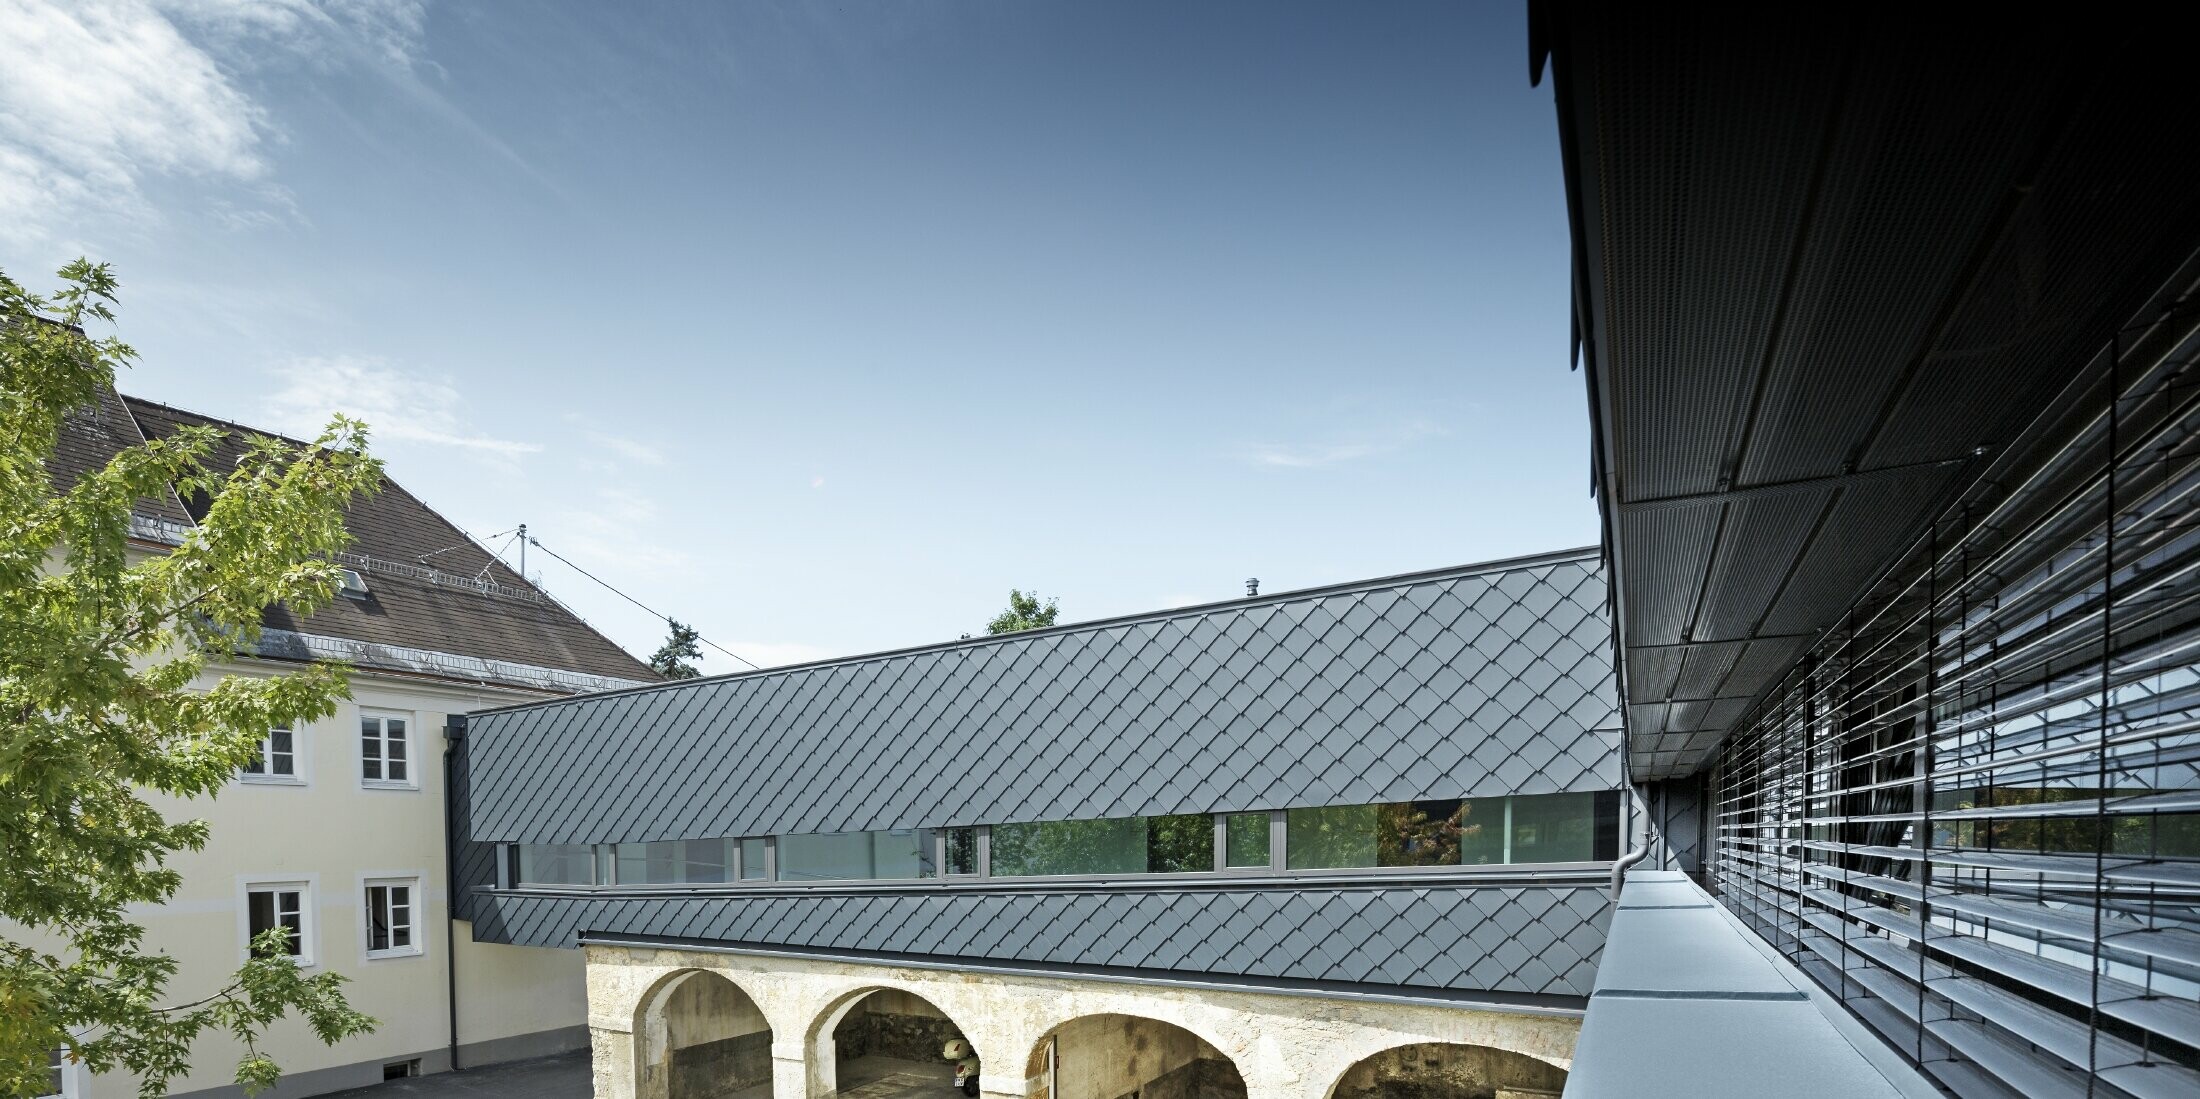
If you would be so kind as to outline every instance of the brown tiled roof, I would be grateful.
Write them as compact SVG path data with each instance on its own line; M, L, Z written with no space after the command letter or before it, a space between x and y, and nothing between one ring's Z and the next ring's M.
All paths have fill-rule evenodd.
M269 628L634 680L658 679L649 668L472 541L452 523L386 476L379 493L353 502L346 510L345 523L354 540L345 563L359 566L368 587L364 599L339 598L307 617L280 606L269 610L264 621ZM234 463L243 452L242 433L274 434L142 399L123 396L128 415L147 438L161 438L184 426L209 425L226 432L209 461L217 471Z
M84 475L106 466L121 450L147 441L121 398L112 387L102 387L98 401L68 413L61 427L54 452L46 464L57 491L68 492ZM173 492L165 491L155 498L141 498L133 510L162 524L188 528L192 521Z

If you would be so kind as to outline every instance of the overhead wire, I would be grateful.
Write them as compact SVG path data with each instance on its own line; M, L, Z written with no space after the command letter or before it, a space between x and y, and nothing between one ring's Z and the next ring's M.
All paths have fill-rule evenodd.
M485 538L478 538L461 529L461 533L466 535L466 540L432 551L418 555L415 560L424 564L429 558L470 546L475 548L486 549L489 540L516 533L520 528L515 527L508 530L490 535Z
M671 617L643 603L636 598L559 554L530 534L526 538L526 542L564 564L602 587L669 625L675 621ZM762 670L760 665L703 636L698 632L695 638L700 642L747 666L753 670Z

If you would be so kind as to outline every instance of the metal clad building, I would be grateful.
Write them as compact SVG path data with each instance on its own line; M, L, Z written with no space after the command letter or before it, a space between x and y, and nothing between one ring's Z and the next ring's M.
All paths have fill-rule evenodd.
M1335 869L1238 874L801 883L785 880L669 890L515 882L510 850L561 845L645 845L704 837L791 836L1202 814L1277 815L1293 810L1598 793L1617 806L1619 725L1602 570L1595 550L1579 550L809 665L479 713L468 720L455 818L473 840L460 872L480 938L532 945L621 940L735 943L810 951L1397 988L1579 1001L1588 991L1609 907L1589 851L1568 865ZM1618 826L1601 817L1598 855L1608 863Z

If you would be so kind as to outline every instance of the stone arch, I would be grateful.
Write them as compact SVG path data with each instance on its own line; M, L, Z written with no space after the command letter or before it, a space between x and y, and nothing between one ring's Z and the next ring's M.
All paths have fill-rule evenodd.
M1501 1091L1508 1096L1557 1096L1563 1091L1568 1071L1536 1056L1495 1047L1461 1042L1429 1041L1392 1046L1361 1058L1346 1069L1329 1088L1326 1099L1494 1099Z
M761 1099L771 1094L773 1028L758 1002L728 976L711 969L688 968L662 975L639 998L634 1009L632 1050L635 1062L635 1099L711 1099L752 1090Z
M1067 1019L1045 1032L1032 1047L1024 1065L1027 1099L1246 1099L1247 1085L1237 1063L1214 1040L1176 1022L1130 1013L1094 1013Z
M891 984L869 984L835 995L815 1016L804 1037L807 1082L806 1099L819 1099L894 1072L926 1079L936 1077L944 1090L952 1084L957 1067L940 1055L949 1038L962 1038L982 1060L986 1053L970 1030L931 997L920 991ZM843 1079L845 1066L857 1070Z

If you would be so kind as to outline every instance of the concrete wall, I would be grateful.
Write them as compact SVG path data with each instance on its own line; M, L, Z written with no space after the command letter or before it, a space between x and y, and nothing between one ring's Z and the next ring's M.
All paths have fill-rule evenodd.
M1441 1044L1418 1044L1381 1052L1357 1064L1341 1078L1331 1099L1498 1099L1501 1091L1510 1095L1545 1093L1556 1095L1564 1088L1566 1073L1547 1063L1515 1053L1484 1047Z
M1089 1016L1137 1016L1180 1027L1235 1067L1250 1099L1330 1099L1338 1082L1357 1062L1385 1050L1426 1041L1488 1046L1538 1060L1560 1070L1570 1067L1579 1016L1132 983L1084 978L961 972L772 955L589 946L589 1035L594 1048L595 1099L655 1099L638 1087L650 1022L647 1006L664 983L690 971L709 971L730 978L751 997L771 1028L774 1099L817 1099L835 1089L833 1032L865 997L881 988L912 994L930 1003L968 1037L982 1060L980 1090L999 1099L1025 1099L1033 1056L1046 1035ZM1180 1084L1186 1092L1205 1086L1196 1077Z

